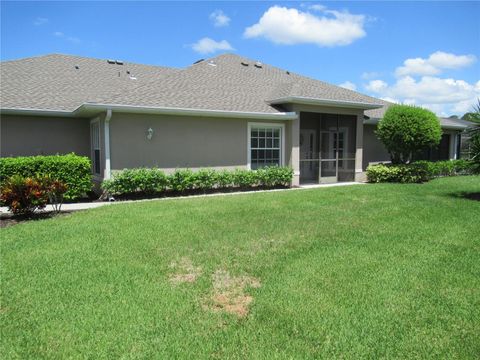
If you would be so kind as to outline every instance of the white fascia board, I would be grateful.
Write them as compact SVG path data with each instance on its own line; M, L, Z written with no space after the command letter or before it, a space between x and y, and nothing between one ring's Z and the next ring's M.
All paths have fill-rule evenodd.
M0 109L0 114L47 116L70 117L90 117L93 115L88 112L103 112L109 109L113 111L128 113L151 114L161 114L183 116L220 117L221 118L238 118L266 120L297 120L298 114L294 112L268 113L254 112L228 111L200 109L162 107L151 107L113 104L104 104L84 103L73 111L62 111L43 109L22 109L18 108L6 109Z
M381 108L385 105L381 104L376 104L360 102L346 101L325 99L304 97L296 96L291 96L270 100L266 102L270 105L274 105L278 104L291 103L307 105L327 106L352 108L368 110Z
M47 109L23 108L0 108L0 114L5 115L9 115L42 116L66 117L75 117L74 113L70 111L53 110Z
M200 109L180 108L164 107L157 107L135 106L129 105L109 104L85 103L75 110L74 113L79 113L83 110L101 110L110 109L115 112L151 114L161 114L183 116L193 116L229 118L263 119L270 120L297 120L298 114L294 112L270 113L231 111L216 110Z

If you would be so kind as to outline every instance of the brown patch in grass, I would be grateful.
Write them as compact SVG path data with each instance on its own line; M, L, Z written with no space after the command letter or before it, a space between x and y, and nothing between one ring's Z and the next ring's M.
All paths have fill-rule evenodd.
M173 284L188 283L192 283L196 281L198 277L203 273L201 267L195 267L192 262L189 258L184 257L178 261L171 262L170 267L176 272L170 275L170 280Z
M245 293L247 287L257 288L260 287L260 283L258 279L252 277L246 276L233 277L226 271L222 270L218 270L212 275L213 289L213 293L206 307L217 312L222 311L236 315L239 317L244 317L248 314L249 306L253 300L253 297Z

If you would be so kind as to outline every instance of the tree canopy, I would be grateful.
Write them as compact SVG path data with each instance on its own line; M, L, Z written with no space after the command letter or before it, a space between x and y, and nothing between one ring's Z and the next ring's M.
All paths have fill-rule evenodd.
M379 123L376 133L389 152L391 157L392 163L409 163L412 159L414 154L429 147L432 147L439 144L442 132L439 120L435 114L429 110L414 106L406 105L392 105L386 112L383 118Z

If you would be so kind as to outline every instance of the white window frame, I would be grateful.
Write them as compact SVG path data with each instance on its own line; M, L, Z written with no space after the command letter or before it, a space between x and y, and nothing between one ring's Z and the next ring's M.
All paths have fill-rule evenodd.
M285 166L285 124L270 123L254 122L249 122L247 128L247 168L251 171L251 132L252 128L261 127L259 128L276 129L280 129L280 166Z
M96 118L90 121L90 148L92 164L92 173L95 179L96 178L101 178L102 174L102 164L101 135L101 126L99 118ZM95 170L95 150L99 150L99 160L100 162L99 164L100 170L98 174ZM94 125L96 125L98 129L98 148L95 147L94 135L93 128Z

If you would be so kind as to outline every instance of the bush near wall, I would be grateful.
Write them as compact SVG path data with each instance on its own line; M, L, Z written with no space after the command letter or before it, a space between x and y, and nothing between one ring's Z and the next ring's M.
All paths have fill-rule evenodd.
M409 164L391 165L393 164L381 164L368 166L366 174L368 182L378 183L383 182L412 183L419 183L426 182L435 177L444 176L451 176L471 173L470 172L470 161L462 159L457 160L451 160L434 162L426 161L419 161Z
M102 183L102 187L109 195L120 195L124 196L135 195L161 195L167 192L172 192L183 193L192 191L203 192L214 190L264 188L285 187L290 186L293 176L293 169L286 167L269 167L257 170L248 170L238 169L231 171L224 170L218 171L211 169L203 169L195 172L190 170L177 170L173 173L167 176L162 170L155 168L144 168L126 169L118 173L113 174L112 179L106 180Z
M52 179L60 181L65 184L68 190L64 195L64 200L74 200L80 198L90 191L92 187L91 176L91 163L89 158L76 155L74 153L65 155L39 156L22 157L0 158L0 184L2 187L5 182L14 175L18 175L27 178L34 178L47 176Z

